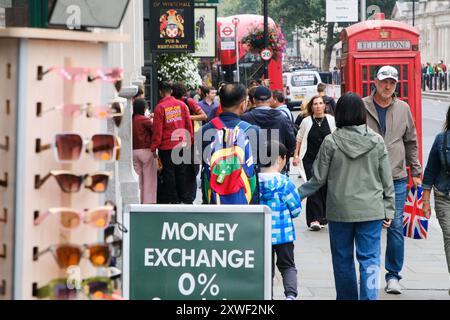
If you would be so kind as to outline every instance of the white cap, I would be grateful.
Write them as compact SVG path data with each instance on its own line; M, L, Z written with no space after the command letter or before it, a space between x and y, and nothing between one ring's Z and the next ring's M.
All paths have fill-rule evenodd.
M391 66L385 66L381 68L380 69L377 74L377 79L381 81L385 80L386 79L392 79L398 82L399 78L399 74L396 68L395 68Z

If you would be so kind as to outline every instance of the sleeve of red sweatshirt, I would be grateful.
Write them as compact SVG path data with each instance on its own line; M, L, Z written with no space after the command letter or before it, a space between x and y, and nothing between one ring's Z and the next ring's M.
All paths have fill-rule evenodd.
M159 147L162 141L163 130L164 120L164 112L163 114L164 109L160 106L157 106L155 111L153 123L153 131L152 138L151 151L154 153Z
M194 99L190 98L189 100L188 98L188 106L192 114L197 115L199 114L200 110L202 110L200 106Z
M194 134L192 122L190 116L189 108L187 105L185 109L184 107L184 118L186 129L190 134L191 140L191 146L194 142Z

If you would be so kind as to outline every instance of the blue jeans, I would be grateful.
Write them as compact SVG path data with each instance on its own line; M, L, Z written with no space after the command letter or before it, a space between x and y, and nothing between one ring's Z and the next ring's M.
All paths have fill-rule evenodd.
M337 300L358 300L358 285L354 260L354 253L356 245L356 257L359 263L360 279L359 300L377 300L378 296L379 278L381 255L381 234L383 221L370 221L372 222L348 223L329 222L329 229L331 249L335 283L337 294Z
M403 267L404 259L404 246L403 223L404 207L406 203L408 179L394 180L395 194L395 200L396 212L394 220L392 222L391 226L387 231L387 242L385 263L385 267L387 271L386 277L386 281L393 279L402 280L400 273Z

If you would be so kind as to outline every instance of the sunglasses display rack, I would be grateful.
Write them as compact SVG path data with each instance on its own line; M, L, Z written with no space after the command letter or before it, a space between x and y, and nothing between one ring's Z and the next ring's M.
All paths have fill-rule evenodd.
M102 269L93 266L93 262L101 264L100 260L81 259L79 266L67 270L57 265L67 252L56 252L39 255L58 245L72 245L82 248L103 242L103 230L83 222L74 230L61 228L61 222L54 214L36 226L36 221L50 209L69 208L76 214L102 207L106 200L102 187L95 188L96 173L105 173L110 165L95 160L95 149L82 142L82 155L77 162L58 161L55 145L48 146L48 150L37 150L37 146L52 143L58 134L74 134L85 139L107 133L107 123L94 117L90 118L84 116L72 117L62 112L45 112L57 106L84 104L105 105L114 93L114 87L104 79L104 74L92 71L106 66L111 43L127 42L127 36L110 33L101 34L54 30L12 28L0 30L0 150L0 299L36 299L36 289L44 287L56 279L70 277L78 281L103 276ZM74 180L79 179L80 191L71 193L66 191L74 191ZM72 175L60 176L68 171ZM112 175L109 180L117 179Z
M14 227L15 217L14 212L15 190L16 136L16 100L17 96L16 79L16 63L17 49L12 45L14 40L3 40L0 46L0 123L0 300L12 299L13 279L13 272L14 232Z

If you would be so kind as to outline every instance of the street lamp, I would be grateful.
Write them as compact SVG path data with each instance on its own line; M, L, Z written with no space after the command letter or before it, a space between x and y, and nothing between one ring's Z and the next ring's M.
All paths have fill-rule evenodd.
M361 22L366 21L367 19L367 14L366 7L367 9L366 0L360 0L360 4L361 6L360 10L361 14Z

